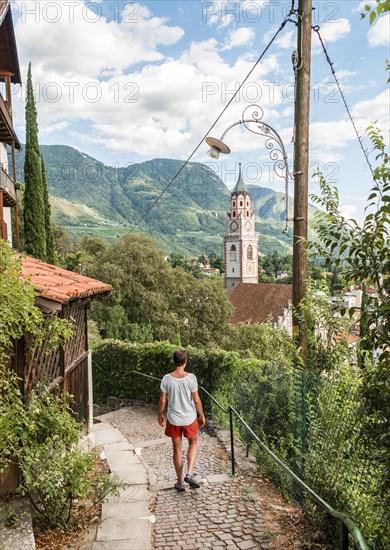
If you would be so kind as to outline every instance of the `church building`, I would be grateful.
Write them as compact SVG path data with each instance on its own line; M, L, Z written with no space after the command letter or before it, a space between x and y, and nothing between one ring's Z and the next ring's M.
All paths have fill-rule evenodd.
M282 326L291 336L292 332L292 314L291 310L292 290L292 285L276 284L258 284L258 239L255 229L255 217L250 194L242 177L241 164L240 166L238 180L232 192L230 200L230 209L227 215L227 231L224 240L225 287L229 295L229 299L234 308L234 312L230 320L231 323L237 323L258 324L270 322L275 326Z
M236 286L240 283L258 283L258 240L255 228L255 218L250 195L248 190L242 177L241 164L239 165L239 177L230 197L230 209L227 215L227 233L224 239L225 283L226 289L230 295Z

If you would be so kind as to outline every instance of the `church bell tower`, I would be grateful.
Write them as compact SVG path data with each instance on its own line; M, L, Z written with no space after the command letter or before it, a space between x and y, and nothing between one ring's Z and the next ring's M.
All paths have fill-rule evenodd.
M226 290L230 294L238 283L258 283L258 239L255 230L255 217L249 192L243 180L241 170L241 165L240 163L238 180L232 192L230 200L230 209L227 215L227 233L224 239L225 286Z

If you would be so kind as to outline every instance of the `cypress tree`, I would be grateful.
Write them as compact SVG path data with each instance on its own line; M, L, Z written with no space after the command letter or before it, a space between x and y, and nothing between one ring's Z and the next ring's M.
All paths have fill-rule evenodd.
M43 189L44 195L45 217L45 223L46 245L46 258L49 263L54 263L55 259L55 247L53 229L51 221L51 208L49 200L48 186L47 181L47 177L44 159L41 155L41 172Z
M24 171L25 179L24 202L24 217L25 249L27 253L41 260L46 260L45 206L45 202L39 151L38 134L37 113L32 83L31 62L28 69L27 84L26 109L26 142Z

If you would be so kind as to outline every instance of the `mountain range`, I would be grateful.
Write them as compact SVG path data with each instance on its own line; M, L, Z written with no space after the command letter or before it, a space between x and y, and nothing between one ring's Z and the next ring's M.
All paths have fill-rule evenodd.
M189 162L171 185L171 181L183 165L182 161L171 159L156 159L123 167L109 166L69 146L53 145L40 147L45 161L53 219L57 224L65 227L76 236L87 234L100 235L112 241L132 230L143 232L153 238L167 253L174 252L189 255L215 252L221 255L223 239L226 231L226 213L229 207L230 192L221 179L206 165L195 162ZM277 250L281 253L291 250L292 226L288 234L283 234L285 211L284 195L268 188L248 185L254 207L256 219L256 229L259 234L259 250L266 253ZM24 152L17 155L17 168L18 180L23 183ZM292 198L289 210L292 211Z

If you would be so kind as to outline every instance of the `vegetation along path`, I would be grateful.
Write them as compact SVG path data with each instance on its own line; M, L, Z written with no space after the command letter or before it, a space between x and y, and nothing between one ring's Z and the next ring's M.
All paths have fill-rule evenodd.
M230 477L230 459L225 449L226 433L217 431L220 437L214 437L204 432L200 437L199 451L196 471L198 479L202 479L201 488L195 492L188 488L184 494L174 491L175 474L172 462L170 439L164 436L163 429L157 424L157 409L149 406L136 405L103 415L100 419L118 428L134 449L134 454L138 455L147 471L149 502L149 511L153 520L151 548L179 550L212 548L245 549L257 548L265 550L271 548L285 549L308 548L321 548L313 540L302 519L300 511L286 503L271 483L259 474L254 462L246 459L242 449L236 450L238 476Z

